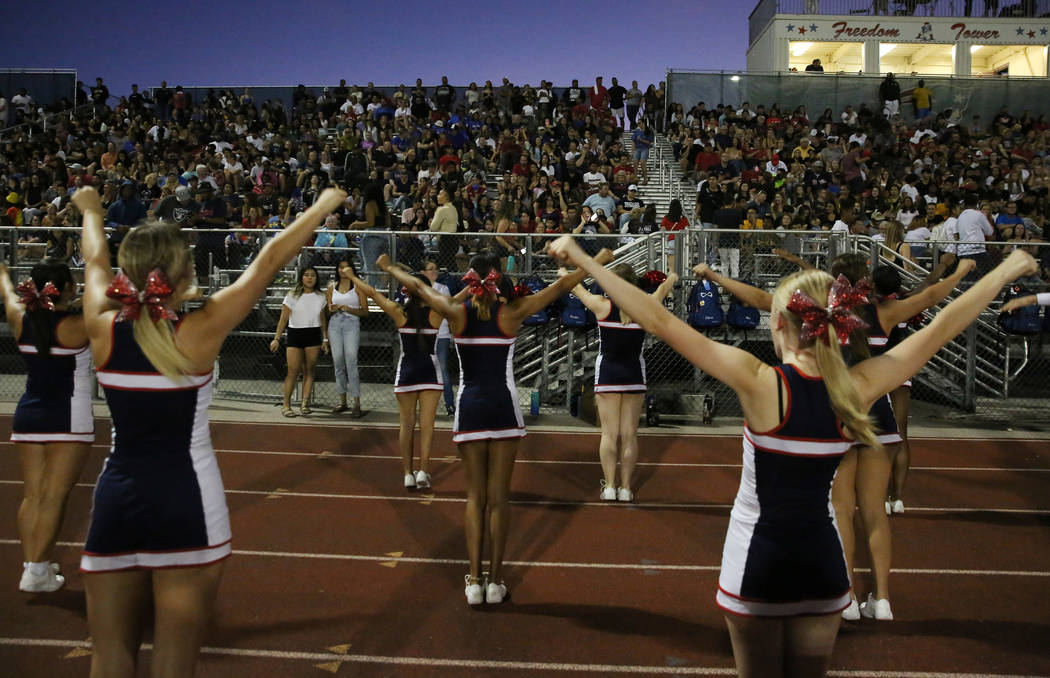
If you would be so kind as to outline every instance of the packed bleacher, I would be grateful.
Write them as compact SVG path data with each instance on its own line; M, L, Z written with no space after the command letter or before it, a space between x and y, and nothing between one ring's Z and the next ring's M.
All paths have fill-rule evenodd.
M899 257L929 266L934 250L977 259L984 270L1012 246L1030 246L1043 241L1050 180L1045 160L1049 126L1046 117L1000 111L993 120L969 119L947 108L934 116L916 119L911 114L886 116L862 103L838 112L827 108L817 116L805 109L782 110L776 105L708 106L700 101L688 108L676 103L671 107L667 126L681 170L697 185L696 217L705 227L849 232L879 239ZM968 207L976 208L987 220L987 228L959 230L959 216ZM749 247L738 234L722 234L718 246L720 253ZM777 240L785 249L798 251L800 239L787 237ZM985 247L984 241L1011 242L1019 245ZM750 263L746 255L740 267L745 274Z
M663 106L663 89L603 85L599 77L593 86L552 87L550 83L455 88L445 81L436 87L401 87L393 91L347 85L290 91L289 101L254 99L251 90L194 90L166 85L114 98L100 79L76 98L92 103L56 119L47 127L20 113L9 122L28 123L4 136L0 172L5 183L3 225L18 226L18 256L77 260L76 233L53 228L78 225L78 217L68 198L79 185L94 184L100 191L114 250L129 227L150 215L194 231L198 272L243 267L258 250L268 231L282 228L313 202L327 185L341 185L351 193L345 205L324 227L314 243L318 264L332 264L347 251L360 251L367 271L379 250L349 231L397 230L397 259L417 268L424 256L438 256L443 267L455 270L480 246L495 246L508 256L520 246L513 233L612 232L621 225L636 232L655 227L656 214L642 215L641 202L628 196L628 187L645 178L645 169L621 146L621 132L645 116L653 127ZM508 233L496 240L470 237L479 232Z
M251 90L156 88L113 98L101 79L76 97L91 104L36 126L30 92L2 104L24 128L6 136L0 154L5 206L1 225L18 226L18 257L77 260L76 232L52 229L79 223L68 195L88 182L101 190L114 249L130 226L150 215L195 230L198 271L243 268L271 230L282 228L332 183L346 187L351 197L316 237L313 263L325 265L356 251L364 271L386 245L368 243L351 231L396 230L396 258L417 269L425 257L437 258L443 269L461 270L471 252L489 246L512 258L526 233L622 233L627 236L687 225L689 216L665 219L630 190L648 179L645 154L656 132L668 136L681 169L698 187L692 227L757 230L847 231L880 239L900 257L929 267L934 252L981 257L985 269L1006 249L952 241L977 239L1027 244L1042 241L1048 195L1047 118L1001 111L993 120L970 119L949 109L918 121L910 114L887 117L864 103L838 111L780 110L777 105L670 103L665 116L663 86L603 85L599 77L592 86L486 85L383 88L346 85L292 90L288 99L256 101ZM722 233L710 255L732 277L751 275L755 248L775 243L792 254L801 251L800 237L761 238ZM987 216L992 232L958 233L956 220L969 201ZM623 130L633 130L630 149L624 147Z

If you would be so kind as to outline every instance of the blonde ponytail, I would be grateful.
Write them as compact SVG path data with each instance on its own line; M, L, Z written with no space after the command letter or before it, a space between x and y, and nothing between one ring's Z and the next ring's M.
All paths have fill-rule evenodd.
M872 420L864 408L844 360L840 348L834 339L835 335L833 331L829 334L833 338L831 346L818 340L814 346L818 367L829 394L833 410L854 441L873 448L880 448Z
M118 264L133 284L139 289L144 289L149 272L156 268L163 270L171 285L176 291L171 303L178 303L179 291L186 287L187 278L192 278L192 265L189 249L181 231L173 225L151 221L138 226L129 231L122 242L118 254ZM194 372L194 364L176 347L173 324L168 318L154 322L149 313L144 310L133 326L135 340L151 364L164 376L176 380L183 376Z
M136 342L148 360L160 373L169 378L175 380L194 371L192 363L175 345L174 326L170 320L164 319L154 322L148 312L144 312L134 322L133 331Z
M826 386L833 410L852 439L859 443L876 448L880 447L872 421L860 400L859 394L850 376L833 328L828 328L829 344L818 338L813 346L818 368ZM834 278L825 272L817 270L798 271L783 279L775 291L772 307L794 328L796 335L801 331L801 318L786 309L791 296L797 289L819 302L827 299Z

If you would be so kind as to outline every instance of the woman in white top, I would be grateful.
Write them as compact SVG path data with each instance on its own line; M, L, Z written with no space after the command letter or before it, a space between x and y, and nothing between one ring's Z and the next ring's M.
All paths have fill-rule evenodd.
M286 417L296 416L291 407L291 394L300 371L303 373L303 393L300 408L302 415L311 414L309 405L314 379L314 369L320 351L329 349L326 336L325 295L318 290L318 272L312 267L306 267L300 272L296 286L282 301L282 311L270 349L273 353L278 349L282 333L288 328L286 355L287 363L287 373L283 386L283 397L282 414Z
M327 308L331 318L328 325L328 337L332 353L337 389L341 403L331 411L334 415L348 410L347 395L354 398L352 417L361 417L360 398L361 388L357 362L360 340L360 319L366 317L369 312L366 293L353 283L357 272L348 260L340 260L337 265L337 278L327 290Z

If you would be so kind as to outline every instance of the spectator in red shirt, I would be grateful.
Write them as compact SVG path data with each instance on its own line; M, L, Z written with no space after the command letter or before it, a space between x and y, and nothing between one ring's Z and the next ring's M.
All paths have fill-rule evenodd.
M672 199L666 215L662 220L660 229L673 233L667 236L667 241L665 249L667 253L667 271L674 270L675 240L673 232L689 228L689 220L684 216L682 206L678 199Z
M591 108L598 110L604 110L608 108L609 102L609 97L608 90L602 85L602 76L597 76L595 80L595 84L590 90L590 96L589 96Z

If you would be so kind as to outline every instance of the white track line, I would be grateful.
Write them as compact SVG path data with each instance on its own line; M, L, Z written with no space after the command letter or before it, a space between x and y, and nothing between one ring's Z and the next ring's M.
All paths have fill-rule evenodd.
M983 471L1006 472L1050 472L1050 468L1013 468L991 467L932 467L914 466L909 468L910 471ZM742 468L740 463L701 463L679 462L638 462L635 466L658 467L736 468ZM216 449L215 453L281 456L321 457L323 453L286 451ZM562 465L601 465L599 460L556 460L524 459L519 457L515 463ZM323 458L339 458L401 461L400 455L372 455L329 452L323 454ZM458 457L431 457L432 461L451 463L459 461Z
M327 452L310 452L267 450L230 449L215 448L217 454L238 454L249 455L355 459L400 461L400 455L376 455ZM1018 467L959 467L937 466L911 466L909 471L977 472L1050 473L1050 468ZM638 462L635 466L644 467L694 468L725 468L740 469L741 463L663 462ZM562 460L524 459L519 457L516 463L525 464L556 465L576 465L599 466L600 460ZM448 463L459 462L459 457L432 457L432 461ZM109 444L92 444L93 448L110 450ZM12 441L0 441L0 444L13 445ZM971 439L952 439L956 440L973 440Z
M362 501L379 501L465 503L467 498L461 496L440 496L416 493L407 495L374 495L324 492L301 492L285 490L237 490L226 488L226 495L237 495L298 498L340 499ZM678 502L633 502L626 506L618 502L598 501L548 500L512 500L509 504L523 506L554 506L599 507L628 510L641 508L650 509L732 509L732 504ZM946 513L990 513L1036 515L1050 515L1050 509L955 507L916 507L908 506L907 512ZM23 480L0 480L0 485L22 486ZM94 483L76 483L76 488L94 488Z
M237 648L201 647L201 653L206 655L304 661L315 663L343 663L495 670L586 672L601 673L717 676L737 676L736 669L717 667L622 665L463 659L455 659L439 657L397 657L393 656ZM1044 676L1009 674L891 671L833 670L826 674L837 678L1049 678ZM0 646L76 648L90 649L91 645L88 641L76 640L0 637ZM152 644L142 644L142 651L152 651Z
M302 492L283 490L243 490L225 489L226 494L231 495L302 498L339 499L366 501L380 501L466 503L466 498L459 496L440 496L416 493L408 495L373 495L340 493ZM509 504L523 506L554 506L601 507L627 510L643 508L648 509L732 509L732 504L678 502L633 502L626 506L617 502L599 501L545 500L512 500ZM954 513L992 513L1038 515L1050 515L1050 509L959 507L916 507L908 506L907 512ZM0 480L0 485L23 485L23 480ZM76 483L77 488L93 488L95 484L87 483Z
M468 559L412 557L408 556L316 553L241 549L233 549L233 555L267 558L280 558L432 565L454 565L459 566L469 564ZM689 572L716 572L720 570L720 565L683 565L652 563L620 563L553 561L504 561L507 566L536 568L654 571ZM975 570L920 568L893 568L890 573L911 575L996 576L1050 578L1050 571ZM84 546L82 542L56 542L59 547L80 549ZM12 546L21 544L17 539L0 539L0 545ZM870 573L870 568L855 568L858 573Z

